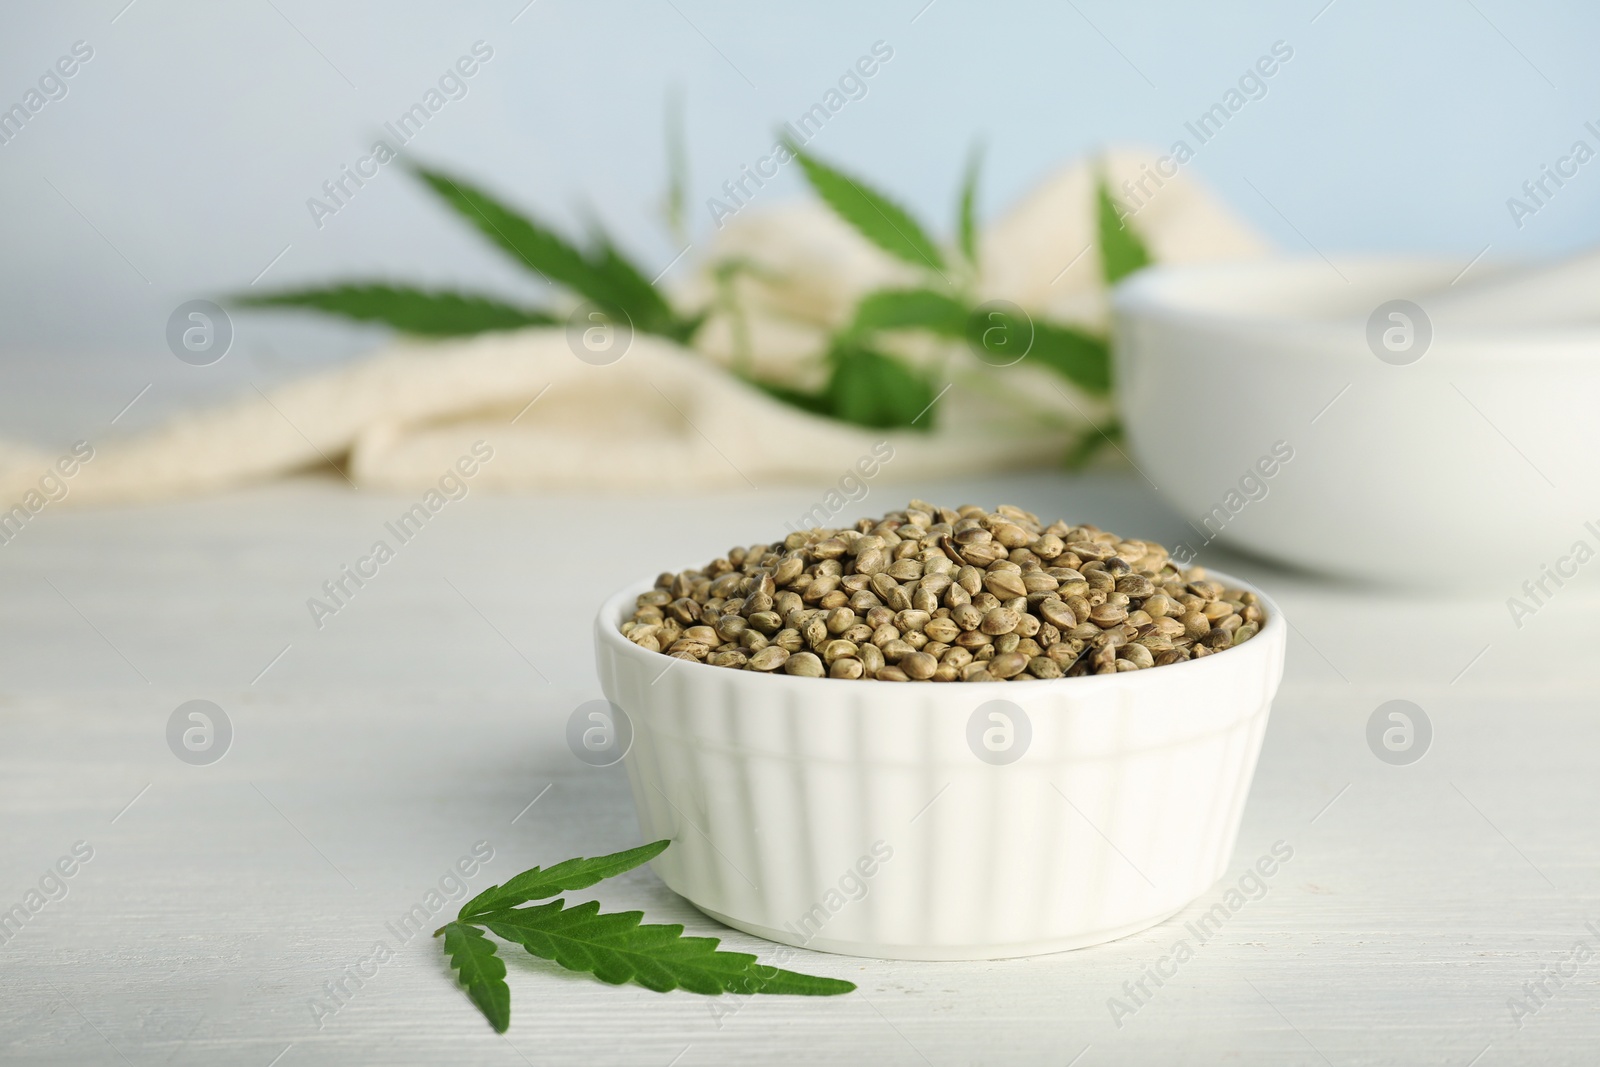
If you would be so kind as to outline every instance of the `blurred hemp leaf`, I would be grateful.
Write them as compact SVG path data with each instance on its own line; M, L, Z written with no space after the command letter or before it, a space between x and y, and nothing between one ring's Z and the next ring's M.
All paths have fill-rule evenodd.
M800 164L814 191L843 219L870 241L889 253L914 266L942 272L945 266L944 258L938 247L911 215L887 197L864 183L822 162L791 143L788 147Z
M681 90L675 89L668 95L666 109L666 143L668 186L663 199L664 220L668 231L680 245L690 244L687 222L687 209L689 173L682 95Z
M923 274L921 284L868 292L818 355L828 374L820 391L808 392L754 377L748 319L738 299L738 277L760 275L756 266L737 260L712 265L717 309L728 316L736 345L732 373L776 399L813 414L873 428L932 430L936 418L930 407L938 395L933 370L912 364L884 345L885 334L924 333L946 341L965 341L979 358L998 368L1011 365L989 341L1009 345L1022 329L1030 339L1024 355L1092 395L1104 396L1113 388L1107 339L1067 326L979 306L974 289L978 272L977 187L982 157L977 145L970 151L957 200L956 259L952 261L918 221L892 198L789 142L785 142L817 196L868 241ZM480 187L439 170L419 167L412 172L435 196L520 266L552 285L630 323L634 329L688 345L712 309L686 314L677 309L599 226L582 246L525 212L518 211ZM562 322L553 312L488 296L375 281L348 281L327 286L237 295L233 303L247 307L310 310L380 324L417 336L450 337ZM1143 240L1126 224L1102 177L1096 184L1096 216L1104 279L1113 284L1152 261ZM686 244L688 172L681 101L675 94L668 102L666 139L669 177L662 210L669 230ZM466 962L476 959L474 943L459 941ZM1096 432L1079 445L1090 450L1104 439ZM1006 328L995 331L997 314Z
M1096 181L1096 200L1097 235L1101 254L1103 278L1108 287L1113 286L1129 275L1150 264L1152 260L1144 242L1127 224L1102 175Z
M602 231L596 234L589 249L581 249L552 228L508 206L483 189L438 170L418 168L413 171L428 189L519 265L553 285L593 302L611 314L625 317L635 329L686 342L700 324L700 316L681 316L642 272ZM430 336L458 336L562 321L546 310L516 307L495 298L450 292L436 292L378 282L354 282L313 289L239 294L233 302L246 307L302 308L385 324L404 332Z
M492 330L514 329L526 326L551 324L559 320L544 311L513 306L492 298L382 284L348 284L319 289L307 289L253 294L236 302L258 307L295 307L315 309L358 320L379 322L419 336L456 336Z
M959 246L970 267L976 272L978 265L977 235L975 215L975 200L982 155L980 148L975 145L969 155L968 164L958 201L958 213L957 232Z
M1072 326L1035 319L1019 308L996 310L993 304L979 305L973 291L951 283L943 254L916 219L886 196L791 144L790 148L818 196L867 240L925 273L920 287L880 289L861 298L850 321L836 332L826 354L832 375L822 393L804 398L814 409L849 421L878 426L932 428L920 419L935 394L931 377L882 350L877 335L899 331L916 331L951 340L964 339L981 361L1000 368L1030 358L1094 396L1106 396L1112 389L1110 350L1107 339ZM1102 178L1096 185L1097 218L1108 285L1150 261L1141 238L1124 226ZM977 273L976 189L982 155L974 148L968 160L957 202L957 245L972 276ZM1089 431L1074 449L1088 455L1105 440L1098 431ZM1007 347L1025 336L1024 353L1011 361Z

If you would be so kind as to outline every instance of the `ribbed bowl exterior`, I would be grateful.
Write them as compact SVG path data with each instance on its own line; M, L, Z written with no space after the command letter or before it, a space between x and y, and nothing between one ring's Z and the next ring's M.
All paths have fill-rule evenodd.
M1218 880L1228 865L1284 659L1287 627L1277 606L1263 597L1269 620L1251 642L1201 660L1112 676L1023 682L903 684L775 676L673 660L631 644L617 630L646 581L612 597L596 620L596 644L602 690L631 720L634 743L625 761L645 838L675 841L652 865L669 887L715 918L762 937L807 948L890 959L976 959L1028 955L1101 943L1160 922ZM982 731L1010 719L1017 760L1001 765L980 759ZM979 707L997 699L1022 710L995 721ZM1232 588L1252 587L1212 573Z

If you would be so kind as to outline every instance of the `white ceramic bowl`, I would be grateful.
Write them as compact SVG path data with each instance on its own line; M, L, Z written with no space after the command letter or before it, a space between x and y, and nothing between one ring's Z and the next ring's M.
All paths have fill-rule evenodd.
M1482 586L1489 568L1503 577L1504 596L1522 595L1520 584L1571 551L1578 539L1600 549L1600 352L1600 324L1493 329L1433 321L1431 342L1417 361L1398 366L1379 359L1367 343L1367 319L1390 299L1411 299L1427 311L1429 293L1448 286L1463 265L1396 261L1339 262L1340 275L1319 259L1154 268L1129 279L1113 296L1117 399L1135 463L1196 530L1189 546L1198 550L1209 536L1308 569L1423 586ZM1257 464L1271 467L1275 445L1294 454L1266 479Z
M771 940L821 950L874 957L955 960L1031 955L1098 944L1156 924L1188 904L1225 873L1284 659L1286 624L1277 606L1262 596L1269 617L1256 638L1202 660L1111 676L987 683L883 683L757 674L672 659L637 647L618 632L648 580L608 599L595 624L602 691L631 719L634 740L626 762L644 837L676 842L652 865L669 887L724 924ZM1010 747L1001 720L989 718L989 701L1009 701ZM1231 587L1253 587L1212 572Z

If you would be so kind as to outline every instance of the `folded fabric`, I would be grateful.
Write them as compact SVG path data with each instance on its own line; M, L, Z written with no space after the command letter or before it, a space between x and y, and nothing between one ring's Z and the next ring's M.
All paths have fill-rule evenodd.
M871 456L876 475L899 481L1055 461L1083 429L1109 416L1107 408L1049 372L1024 363L1001 370L983 367L965 353L941 353L948 378L928 417L935 430L877 431L811 415L776 400L726 371L735 358L735 322L717 310L688 349L655 336L636 335L620 361L600 367L576 359L563 328L537 328L446 342L399 342L354 365L329 370L211 409L189 412L148 433L94 444L94 458L75 466L65 503L137 501L222 489L334 462L356 486L408 490L432 487L467 454L493 457L475 465L473 484L510 490L761 487L782 482L833 482ZM739 257L760 268L741 274L739 297L751 368L759 377L814 387L828 335L847 321L861 295L886 285L906 284L908 268L878 250L813 200L788 207L734 219L711 240L700 269L674 291L674 299L691 308L712 305L715 264ZM1114 152L1099 161L1066 167L989 227L982 238L980 294L1013 301L1033 314L1103 330L1107 304L1094 245L1096 170L1103 168L1112 185L1140 178L1151 156ZM1168 179L1131 222L1160 263L1235 258L1263 253L1262 241L1210 196L1181 175ZM36 449L0 443L0 511L49 499L38 485L58 457ZM928 341L906 340L907 357L929 359Z

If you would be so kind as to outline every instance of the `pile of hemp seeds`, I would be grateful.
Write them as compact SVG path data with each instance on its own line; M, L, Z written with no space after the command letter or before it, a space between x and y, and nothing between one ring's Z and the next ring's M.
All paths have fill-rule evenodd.
M1091 525L1044 524L1037 516L1014 506L943 508L915 499L904 509L842 529L822 528L791 533L779 543L736 547L703 568L662 574L620 628L625 637L647 650L727 668L814 677L887 681L998 681L1101 675L1170 665L1222 652L1255 636L1266 618L1256 595L1208 580L1202 568L1182 568L1159 543L1124 538Z

